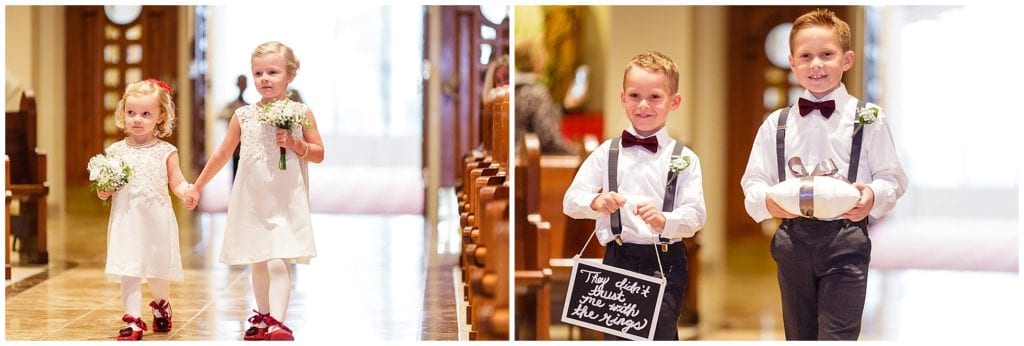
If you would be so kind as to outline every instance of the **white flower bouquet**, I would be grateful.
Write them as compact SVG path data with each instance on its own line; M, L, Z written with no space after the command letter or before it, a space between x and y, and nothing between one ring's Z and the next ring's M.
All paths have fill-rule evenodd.
M309 120L306 116L305 107L300 103L292 101L288 98L272 102L262 107L258 118L260 122L281 129L290 130L296 126L300 126L304 129L308 129L311 125ZM280 156L278 166L280 170L286 170L286 164L285 147L280 148Z
M127 185L133 172L131 167L125 161L118 157L108 156L102 154L98 154L90 159L87 165L89 173L89 180L92 181L90 188L94 191L108 191L113 192L118 190Z

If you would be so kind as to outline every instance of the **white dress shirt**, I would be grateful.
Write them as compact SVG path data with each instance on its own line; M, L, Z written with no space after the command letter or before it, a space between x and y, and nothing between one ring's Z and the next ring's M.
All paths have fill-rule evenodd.
M622 231L620 235L624 243L647 244L658 244L659 234L675 243L686 237L692 237L706 223L706 212L703 194L700 162L696 154L688 148L684 148L680 155L690 157L690 165L681 171L677 178L677 187L673 210L669 212L662 212L666 220L664 230L655 230L635 214L637 204L646 202L651 203L660 211L663 205L671 157L676 141L669 136L667 129L663 128L653 135L658 138L658 150L655 154L638 145L627 148L620 147L618 159L618 192L627 202L620 210ZM574 219L596 219L596 230L600 243L605 244L615 239L610 224L610 216L591 209L591 203L601 191L608 191L608 159L611 140L607 140L591 153L581 166L563 199L563 212ZM635 129L631 126L626 130L635 135Z
M828 120L816 110L802 117L796 104L791 107L787 119L785 133L785 161L798 155L809 172L819 163L831 159L844 177L848 174L858 99L849 94L843 84L836 90L820 99L814 98L806 89L801 97L816 102L834 100L837 108ZM906 191L908 180L897 155L885 111L876 105L868 103L866 107L875 107L880 109L876 122L863 126L863 139L856 181L866 184L873 190L875 200L869 215L878 219L893 208L896 202ZM745 209L755 221L759 222L772 217L766 208L765 198L768 188L779 182L776 145L776 133L780 111L775 111L766 119L758 130L741 183L745 196ZM795 178L786 166L787 180Z

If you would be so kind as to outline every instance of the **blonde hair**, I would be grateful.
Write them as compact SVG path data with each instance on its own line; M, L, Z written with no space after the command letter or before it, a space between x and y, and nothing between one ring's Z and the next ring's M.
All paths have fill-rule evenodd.
M796 34L801 30L812 27L821 26L831 28L839 41L841 47L844 53L851 50L851 29L848 23L839 18L833 11L826 9L816 9L797 18L790 32L789 39L791 54L793 53L794 41Z
M623 89L625 90L626 77L631 69L635 67L641 68L650 72L658 72L662 73L668 78L668 82L671 94L675 94L678 90L679 78L679 73L677 65L669 57L662 53L657 51L646 51L635 56L628 62L624 72L623 83Z
M281 54L285 58L286 66L286 72L290 77L295 77L300 66L300 63L294 54L292 49L283 43L276 41L269 41L258 46L252 53L251 57L254 58L276 53Z
M499 68L502 66L509 66L509 55L501 55L501 56L491 61L485 74L484 82L483 86L485 90L490 89L495 87L495 82L494 80Z
M173 130L175 119L175 105L169 92L159 85L152 79L148 79L143 81L132 83L127 86L122 97L118 102L116 106L114 117L116 127L127 132L125 125L125 108L126 98L130 96L138 97L156 95L158 97L161 114L155 128L155 133L157 137L167 137L171 135Z

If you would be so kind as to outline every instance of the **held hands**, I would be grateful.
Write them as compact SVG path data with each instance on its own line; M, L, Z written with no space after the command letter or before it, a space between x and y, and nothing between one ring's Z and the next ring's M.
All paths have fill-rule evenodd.
M626 201L622 196L615 192L600 193L590 204L591 209L606 214L612 214L617 210L625 206ZM664 228L666 221L665 217L655 205L646 202L637 205L636 209L632 211L637 215L640 216L642 220L653 228L659 230Z
M198 204L200 197L199 190L194 186L196 185L189 184L187 188L183 197L183 202L184 200L185 205L189 210L193 210Z
M308 150L306 146L307 144L294 138L289 130L281 129L276 129L275 136L275 143L280 147L289 149L296 153L296 154L300 154Z
M846 218L852 221L857 222L863 220L869 213L873 206L874 200L874 195L873 191L870 187L859 182L856 182L852 184L861 192L861 197L854 208L842 215L841 217Z
M777 204L770 196L766 195L765 197L767 209L771 215L776 218L789 219L796 218L800 216L800 215L790 213Z
M606 214L611 214L625 205L626 200L622 196L615 192L607 192L599 194L590 204L590 209Z
M873 191L870 187L859 182L856 182L852 185L857 188L861 193L861 197L854 208L839 217L843 217L855 222L863 220L869 213L874 203L874 196ZM769 212L773 217L787 219L795 218L801 216L790 213L781 207L770 197L766 195L766 206Z
M641 217L642 220L656 230L663 230L666 222L666 219L657 206L646 202L636 206L635 214Z
M96 191L98 198L99 198L104 201L105 201L112 196L113 192L111 191L102 191L98 190Z

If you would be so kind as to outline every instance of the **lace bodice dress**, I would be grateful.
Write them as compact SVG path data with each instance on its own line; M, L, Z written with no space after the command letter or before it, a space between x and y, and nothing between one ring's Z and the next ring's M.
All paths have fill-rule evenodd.
M294 263L308 263L309 259L316 256L316 251L310 219L308 177L306 160L300 160L292 150L286 150L286 170L278 169L279 148L275 143L275 128L258 121L258 110L254 104L236 109L235 115L241 128L239 168L231 191L227 221L220 261L230 265L257 263L276 258L286 259ZM295 137L302 137L302 130L298 128L292 130Z
M129 145L123 140L109 146L106 150L107 156L119 156L134 170L128 184L113 194L108 229L107 254L105 272L110 280L119 281L121 276L164 279L174 281L184 281L180 253L178 227L172 207L168 187L167 158L177 150L172 144L159 140L140 146Z

